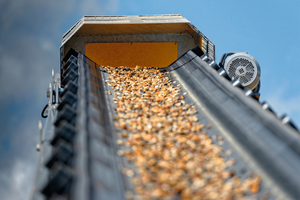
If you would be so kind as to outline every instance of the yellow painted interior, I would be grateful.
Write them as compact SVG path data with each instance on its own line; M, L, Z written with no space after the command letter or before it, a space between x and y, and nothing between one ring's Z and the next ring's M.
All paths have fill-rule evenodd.
M204 50L203 44L204 42L204 38L200 36L199 35L200 40L199 38L199 45L198 45L203 52Z
M93 61L99 65L104 66L114 66L112 67L120 66L135 67L136 65L150 67L164 67L168 66L178 58L178 42L143 42L141 43L85 43L85 55Z

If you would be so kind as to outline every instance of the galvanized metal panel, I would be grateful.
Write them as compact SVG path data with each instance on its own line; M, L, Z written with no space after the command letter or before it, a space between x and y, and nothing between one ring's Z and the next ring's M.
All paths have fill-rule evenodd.
M68 31L64 35L61 44L61 48L64 52L61 57L61 60L71 48L81 52L85 53L85 43L100 43L107 42L111 43L116 42L161 42L178 42L178 58L188 50L198 45L211 59L215 59L215 51L214 44L200 31L194 26L187 19L180 15L142 15L140 16L85 16L81 19Z

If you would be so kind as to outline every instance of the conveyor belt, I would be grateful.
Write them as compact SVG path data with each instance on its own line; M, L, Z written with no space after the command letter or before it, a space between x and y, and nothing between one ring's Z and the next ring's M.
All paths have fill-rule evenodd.
M65 88L61 96L61 102L57 109L58 114L53 122L49 122L47 138L43 144L40 161L38 165L36 185L32 199L124 199L126 193L134 194L134 187L131 183L132 179L121 172L125 168L135 168L132 163L128 162L125 157L118 156L117 151L122 148L116 142L119 138L113 120L115 114L114 110L116 106L113 101L114 93L106 83L109 75L105 70L97 65L82 54L71 50L65 57L65 69L62 69L62 84ZM174 84L181 86L181 94L184 94L186 103L192 103L198 110L197 116L201 123L212 126L207 132L213 139L214 143L218 144L217 136L222 136L225 140L221 143L225 160L234 159L237 163L231 166L232 170L244 181L251 173L260 176L262 180L259 192L253 196L247 196L256 199L260 199L269 196L269 199L298 199L300 195L300 175L298 171L300 164L300 136L294 129L281 123L271 112L262 109L259 103L250 97L245 96L244 92L239 88L233 87L229 81L222 77L196 54L192 51L189 51L167 68L162 68L161 71L169 71L168 75ZM229 155L224 154L228 150L233 152ZM113 92L110 96L107 91ZM66 69L74 63L73 67Z

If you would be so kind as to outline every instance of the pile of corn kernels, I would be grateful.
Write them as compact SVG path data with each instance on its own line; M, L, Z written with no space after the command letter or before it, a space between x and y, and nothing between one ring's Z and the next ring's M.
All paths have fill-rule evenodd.
M241 180L229 167L235 164L235 159L225 160L221 145L215 144L207 132L211 125L200 124L196 115L197 109L191 104L186 104L184 95L180 95L180 85L175 85L165 74L154 68L137 67L133 68L121 67L104 67L111 76L106 81L111 87L115 95L114 102L117 106L116 111L115 125L119 131L121 139L117 141L118 145L127 145L129 150L119 150L117 155L124 156L137 167L137 170L126 168L122 170L124 174L131 177L135 189L134 193L127 193L127 198L132 199L173 199L177 196L181 199L214 199L219 200L226 199L247 199L260 190L260 178L256 176L250 177L246 180Z

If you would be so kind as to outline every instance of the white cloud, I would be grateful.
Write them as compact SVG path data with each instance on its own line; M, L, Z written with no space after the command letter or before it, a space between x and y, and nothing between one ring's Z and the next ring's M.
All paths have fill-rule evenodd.
M5 200L20 199L28 199L32 185L34 175L34 171L35 163L31 163L26 160L18 159L16 159L12 164L12 165L10 169L2 170L2 174L0 176L1 190L0 188L1 195L1 199ZM5 188L2 183L6 183L7 185Z
M1 29L0 46L0 109L4 109L0 111L1 119L0 123L1 131L1 135L0 140L5 141L6 149L1 151L0 158L0 189L1 199L28 199L34 178L34 174L37 162L38 153L35 150L35 146L38 139L38 129L37 127L40 108L36 107L41 104L41 100L45 101L46 89L51 78L51 68L59 69L59 46L62 33L63 19L73 11L71 1L60 2L31 0L27 1L15 0L17 1L2 1L0 11L0 31ZM8 105L13 108L11 112L5 109Z
M2 159L0 163L0 189L1 199L5 200L18 199L28 199L32 186L34 180L34 176L35 170L37 164L38 154L35 150L35 146L38 140L38 130L37 121L30 117L20 120L21 117L9 116L8 117L7 121L12 121L17 120L18 126L12 126L10 136L11 137L6 154L0 156L3 160ZM29 108L24 112L28 112ZM11 120L9 118L15 118Z
M32 170L31 168L32 166L33 165L26 162L19 160L15 164L12 175L12 180L15 189L20 196L22 196L23 192L24 189L25 191L25 196L28 196L28 192L30 188L32 175Z
M0 5L0 91L0 127L1 131L0 138L0 145L4 141L8 148L0 152L0 193L1 199L28 199L30 190L33 183L38 154L35 150L35 146L38 139L38 130L37 126L40 109L38 105L46 103L46 89L51 79L51 69L53 68L57 71L59 67L59 48L63 32L72 27L64 27L64 25L70 21L70 18L76 18L74 22L84 15L101 15L117 12L119 0L107 0L97 1L93 0L81 1L74 1L70 0L62 1L56 0L50 1L28 0L29 1L17 0L12 1L6 0L1 0ZM10 112L7 107L13 108Z

